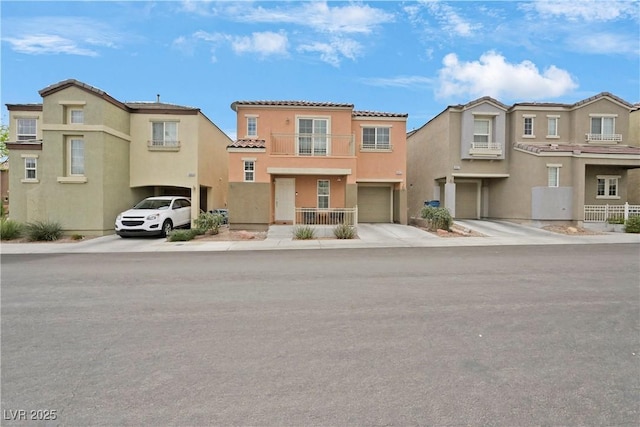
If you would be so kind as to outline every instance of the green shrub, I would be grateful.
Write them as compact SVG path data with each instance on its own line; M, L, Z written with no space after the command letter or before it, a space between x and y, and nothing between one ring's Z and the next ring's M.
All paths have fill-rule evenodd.
M62 226L58 222L52 221L37 221L32 223L27 223L25 227L25 234L29 241L54 241L59 239L62 235Z
M299 226L294 228L294 235L296 239L301 240L305 240L314 239L315 237L315 229L309 226Z
M334 234L337 239L354 239L356 236L356 231L355 227L352 226L347 224L339 224L333 231Z
M214 235L219 233L219 229L223 222L223 216L219 214L215 214L207 212L205 213L201 213L198 218L194 220L194 228L197 229L202 230L204 235L205 232L209 232Z
M80 234L72 234L71 237L72 240L80 240L84 239L84 236Z
M0 219L0 240L10 240L15 239L21 237L23 230L23 225L15 221L8 219Z
M640 216L633 216L635 217L630 217L627 221L625 225L625 232L628 233L640 233Z
M197 234L198 236L198 229L175 229L167 236L167 240L171 242L188 241L193 240Z
M4 202L3 204L1 200L0 203L0 219L4 219L7 215L6 208L5 210Z
M450 213L447 208L441 207L437 207L427 206L422 209L421 214L422 218L426 219L428 223L429 229L433 231L440 229L449 231L453 223L453 219Z
M624 216L622 215L613 215L608 218L607 219L607 223L612 224L625 224Z

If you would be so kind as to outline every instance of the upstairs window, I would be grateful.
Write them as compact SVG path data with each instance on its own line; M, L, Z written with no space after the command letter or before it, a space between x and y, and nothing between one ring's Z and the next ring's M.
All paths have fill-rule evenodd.
M328 119L321 119L301 118L298 122L298 155L325 156L328 154L327 148L328 144Z
M33 157L25 157L24 162L25 160L25 175L24 179L27 181L33 181L37 180L37 158Z
M534 137L534 117L532 116L525 116L524 119L524 123L523 136L530 137Z
M17 140L20 141L34 140L37 139L37 131L36 126L37 120L34 118L22 118L17 120Z
M71 138L69 141L69 174L73 176L78 175L82 176L85 172L84 161L85 158L84 153L84 140L77 138Z
M257 135L257 117L249 116L247 118L247 136L250 137L256 137Z
M599 135L613 135L615 132L615 117L591 117L591 133Z
M474 126L473 143L486 144L490 141L491 121L488 119L474 119Z
M82 109L74 108L69 110L69 123L74 124L83 124L84 122L84 113Z
M152 146L168 146L173 147L178 146L178 122L152 122Z
M390 137L390 128L386 127L364 127L362 137L362 148L366 150L391 150Z
M559 136L558 131L558 122L559 118L557 117L547 117L547 137L555 137Z

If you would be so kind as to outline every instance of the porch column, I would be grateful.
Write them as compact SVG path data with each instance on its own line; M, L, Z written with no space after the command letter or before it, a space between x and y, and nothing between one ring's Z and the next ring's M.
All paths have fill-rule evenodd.
M574 162L572 170L573 172L572 180L573 188L573 206L572 219L577 222L577 226L583 226L584 219L585 189L585 184L586 166L584 162L579 160Z
M456 200L456 184L453 182L446 182L445 185L445 192L444 203L445 201L444 207L448 209L452 217L456 216L455 212Z

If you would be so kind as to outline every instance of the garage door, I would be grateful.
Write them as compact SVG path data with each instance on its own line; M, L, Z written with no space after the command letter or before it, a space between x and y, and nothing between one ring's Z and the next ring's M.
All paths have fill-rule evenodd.
M478 218L477 211L477 183L456 183L456 206L455 217L459 219L474 219Z
M358 187L358 221L365 223L391 223L391 194L390 187Z

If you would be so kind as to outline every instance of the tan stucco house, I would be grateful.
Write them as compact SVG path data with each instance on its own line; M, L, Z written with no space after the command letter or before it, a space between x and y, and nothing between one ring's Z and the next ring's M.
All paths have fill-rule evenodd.
M630 113L635 109L630 103L609 93L602 93L572 104L546 103L520 103L508 106L490 97L481 98L462 105L450 106L420 128L408 133L408 203L410 216L418 216L425 201L437 200L457 218L492 218L540 221L565 221L582 222L591 206L622 205L632 199L636 189L630 188L629 171L640 168L640 146L637 133L631 133Z
M229 218L232 228L265 229L270 224L327 224L367 222L388 222L407 223L406 199L406 114L387 113L355 110L352 104L293 101L237 101L230 106L237 114L237 140L228 146L229 162Z
M58 221L67 233L101 235L113 233L115 216L145 197L156 195L183 195L192 199L192 218L196 218L200 211L225 206L227 194L227 164L226 147L232 141L197 108L161 103L159 98L154 102L121 102L103 91L87 84L71 79L41 89L42 104L6 104L10 114L8 147L11 159L9 200L12 219L22 222Z

